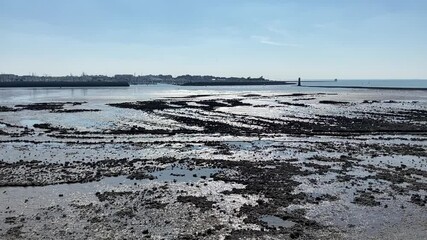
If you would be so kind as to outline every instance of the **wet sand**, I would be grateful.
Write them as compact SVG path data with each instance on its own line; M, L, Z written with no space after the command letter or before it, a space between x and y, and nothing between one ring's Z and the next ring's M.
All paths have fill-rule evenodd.
M423 239L427 230L427 99L416 95L392 99L393 92L369 92L357 93L329 92L277 93L198 94L130 101L58 101L18 103L9 102L0 108L0 239L142 239Z

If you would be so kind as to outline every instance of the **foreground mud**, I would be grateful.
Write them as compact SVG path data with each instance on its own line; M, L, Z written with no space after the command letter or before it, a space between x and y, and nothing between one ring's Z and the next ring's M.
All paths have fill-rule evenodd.
M358 96L344 96L340 93L292 93L282 94L198 95L130 102L107 102L102 105L85 102L41 102L0 106L0 239L297 239L424 239L427 229L427 101L418 99L392 100L372 94L365 99Z

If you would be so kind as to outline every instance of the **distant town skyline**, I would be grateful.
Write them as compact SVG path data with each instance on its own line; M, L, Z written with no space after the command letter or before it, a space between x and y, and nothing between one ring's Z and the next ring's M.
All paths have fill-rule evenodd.
M179 0L128 0L124 1L114 0L0 0L0 73L48 75L59 76L88 74L92 75L99 74L103 75L128 74L145 75L150 74L235 76L242 77L265 77L271 79L283 80L299 78L314 79L427 79L427 0L362 0L354 1L332 0Z

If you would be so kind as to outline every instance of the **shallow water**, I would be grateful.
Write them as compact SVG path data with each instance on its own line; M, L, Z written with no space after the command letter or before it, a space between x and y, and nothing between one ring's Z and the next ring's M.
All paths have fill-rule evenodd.
M11 105L25 103L59 101L90 101L91 103L142 100L154 99L168 97L180 97L192 95L221 94L221 95L246 94L274 94L297 93L336 92L350 92L370 96L372 92L375 95L385 96L390 95L396 100L417 97L418 93L403 90L397 91L386 91L359 89L342 89L312 88L299 87L292 85L267 86L181 86L162 84L157 85L131 85L130 87L102 88L0 88L0 103L3 105ZM383 83L382 81L367 81L366 83L362 81L339 81L347 86L357 83L359 85L370 85L381 86L387 83L385 86L414 86L418 87L427 85L427 80L425 81L388 81ZM423 99L427 98L425 95Z
M266 223L270 227L278 228L281 227L286 228L290 228L296 225L294 222L288 220L284 220L278 217L270 215L263 215L265 216L261 216L260 220Z
M209 168L190 168L186 166L181 165L181 166L168 167L165 169L156 171L150 174L156 178L154 181L163 182L196 182L202 179L210 179L213 174L218 173L221 169Z

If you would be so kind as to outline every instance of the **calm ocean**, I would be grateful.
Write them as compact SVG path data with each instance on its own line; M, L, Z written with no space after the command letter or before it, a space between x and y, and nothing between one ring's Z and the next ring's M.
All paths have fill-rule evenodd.
M302 81L302 86L312 86L341 87L339 86L346 87L370 87L375 88L379 87L390 88L427 88L427 80L413 80L407 79L409 80L349 80L327 81L320 81L322 80L317 81L313 80L314 81Z

